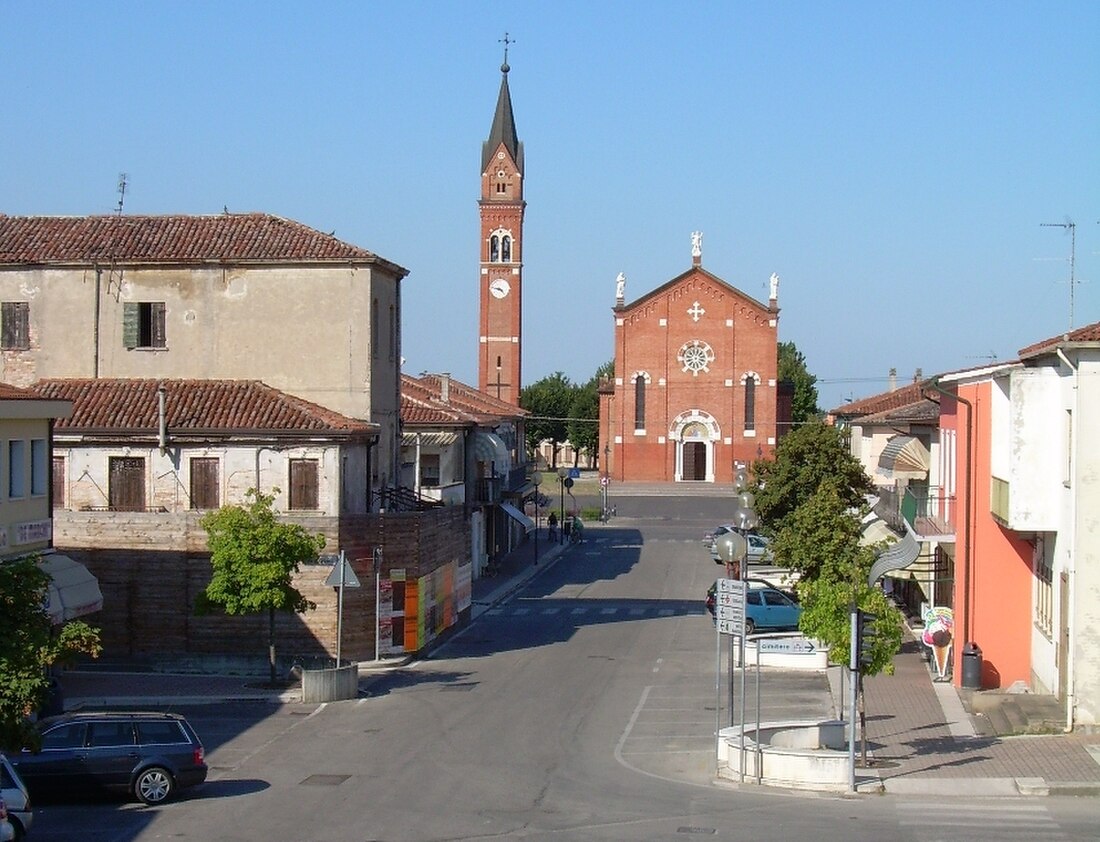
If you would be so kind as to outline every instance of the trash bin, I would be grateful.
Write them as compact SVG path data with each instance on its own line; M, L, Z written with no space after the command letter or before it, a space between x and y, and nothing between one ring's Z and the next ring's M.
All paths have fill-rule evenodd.
M978 645L972 641L966 643L962 652L962 674L961 687L969 689L981 689L981 680L983 660L982 651Z

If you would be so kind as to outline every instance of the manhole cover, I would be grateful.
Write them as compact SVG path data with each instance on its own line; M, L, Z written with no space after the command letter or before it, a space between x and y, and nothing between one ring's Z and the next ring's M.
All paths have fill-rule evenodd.
M338 786L350 778L350 775L325 774L316 774L308 777L301 782L300 785L313 786Z

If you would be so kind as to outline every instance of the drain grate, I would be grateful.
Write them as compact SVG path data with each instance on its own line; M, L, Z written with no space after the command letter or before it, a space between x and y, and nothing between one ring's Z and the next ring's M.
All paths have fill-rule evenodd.
M350 778L350 775L328 774L316 774L308 777L299 783L300 785L309 786L338 786Z
M440 692L464 692L472 690L476 685L468 682L467 684L445 685L440 688Z
M710 828L687 826L682 826L677 829L677 833L692 834L702 834L713 835L717 832L715 828Z

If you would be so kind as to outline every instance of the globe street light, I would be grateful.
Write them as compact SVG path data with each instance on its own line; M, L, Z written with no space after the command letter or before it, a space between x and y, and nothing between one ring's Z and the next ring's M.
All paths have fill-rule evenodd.
M540 493L539 489L543 478L541 472L535 471L532 475L532 480L535 490L535 513L536 511L535 524L534 553L534 564L538 565L538 546L539 524L539 515Z

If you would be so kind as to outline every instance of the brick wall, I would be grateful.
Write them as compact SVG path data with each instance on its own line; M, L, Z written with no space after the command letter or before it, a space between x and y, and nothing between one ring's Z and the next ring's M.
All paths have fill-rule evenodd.
M120 512L102 513L55 511L55 548L87 566L99 580L105 608L86 619L101 628L105 658L183 655L267 656L268 616L231 617L218 613L201 617L194 614L195 599L210 581L211 568L198 513L174 515ZM341 653L344 658L369 661L375 655L375 593L372 553L375 546L382 546L382 576L399 567L411 576L422 576L449 562L470 563L470 527L461 506L421 512L329 518L295 518L289 519L326 536L325 553L336 553L342 547L363 587L345 588ZM317 608L301 615L276 612L276 648L281 657L336 655L337 589L324 585L332 567L323 564L303 566L295 578L295 585Z

